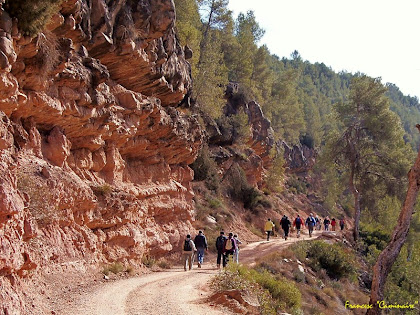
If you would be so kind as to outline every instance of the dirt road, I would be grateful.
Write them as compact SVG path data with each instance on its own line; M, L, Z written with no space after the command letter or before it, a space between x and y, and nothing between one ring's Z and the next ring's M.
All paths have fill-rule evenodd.
M185 272L181 266L173 268L168 271L157 272L132 278L105 283L92 290L88 290L79 297L70 300L57 314L74 315L153 315L158 314L181 315L194 315L199 314L214 315L231 314L228 310L210 305L205 302L210 293L207 282L220 271L216 269L213 257L208 257L202 268L198 269L195 264L193 270ZM253 264L256 258L285 247L299 240L309 239L306 235L299 238L290 238L286 241L279 238L274 238L268 242L266 241L255 242L242 246L240 253L240 262L247 264Z

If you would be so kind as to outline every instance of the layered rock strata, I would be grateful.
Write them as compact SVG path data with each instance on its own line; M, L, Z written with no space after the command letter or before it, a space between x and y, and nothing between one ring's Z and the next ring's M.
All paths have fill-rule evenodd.
M171 0L134 1L68 0L63 3L60 12L54 16L44 32L34 38L22 37L16 22L2 9L0 21L0 278L2 310L7 313L42 313L46 311L36 306L29 311L22 289L24 281L35 281L41 272L52 271L57 272L72 264L99 266L117 261L138 264L145 253L158 257L178 246L185 233L192 230L193 208L191 182L193 174L188 165L193 162L202 141L202 132L196 119L177 108L188 93L191 85L190 69L174 33L175 8Z

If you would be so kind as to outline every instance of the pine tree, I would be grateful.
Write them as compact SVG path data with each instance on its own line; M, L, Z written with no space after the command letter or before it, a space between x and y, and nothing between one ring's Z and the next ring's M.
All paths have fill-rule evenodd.
M330 137L327 149L330 153L332 158L338 165L347 169L349 178L348 187L354 197L354 208L355 212L353 237L357 241L359 234L359 224L362 206L362 195L367 192L361 188L372 186L365 183L373 178L389 182L396 181L401 177L402 169L407 169L407 160L411 155L403 140L403 132L398 118L389 108L389 100L385 95L386 89L379 80L362 75L353 79L351 88L349 101L345 103L339 103L335 108L338 120L342 123L342 131ZM368 199L375 199L371 194Z
M196 0L174 0L175 5L176 9L176 24L177 34L179 38L182 45L187 45L193 51L193 55L190 61L191 65L192 72L192 76L194 79L197 75L198 70L197 68L199 60L200 54L200 45L202 38L201 26L202 28L198 7Z

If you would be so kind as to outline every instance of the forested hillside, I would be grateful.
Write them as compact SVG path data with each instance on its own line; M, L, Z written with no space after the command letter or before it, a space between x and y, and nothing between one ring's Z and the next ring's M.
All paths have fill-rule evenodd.
M395 84L381 82L380 78L371 78L361 73L335 72L324 63L309 63L296 51L292 52L289 58L280 58L259 42L264 33L252 11L239 14L235 20L228 8L228 0L175 0L177 12L177 30L182 44L188 46L193 52L190 62L194 85L193 92L193 106L203 114L210 116L220 123L225 104L225 89L228 82L233 82L239 86L238 93L245 102L256 100L271 123L275 141L284 140L290 145L299 144L316 149L318 157L310 177L285 178L287 189L293 186L298 193L305 193L308 187L322 202L322 206L332 215L345 213L355 218L360 227L359 249L369 264L373 265L379 253L386 245L397 220L407 186L407 173L420 143L420 138L415 125L420 122L420 106L418 98L404 95ZM413 275L420 269L420 244L413 241L420 235L420 220L417 212L413 219L408 239L391 274L386 293L387 298L404 301L418 297L420 290L420 281ZM281 168L270 167L267 176L283 174ZM237 121L244 120L237 113ZM280 33L277 40L282 41Z

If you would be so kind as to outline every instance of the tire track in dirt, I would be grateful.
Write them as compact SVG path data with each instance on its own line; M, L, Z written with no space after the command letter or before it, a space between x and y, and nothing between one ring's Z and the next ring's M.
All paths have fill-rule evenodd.
M216 268L214 255L207 255L203 268L198 269L195 265L193 270L185 272L182 267L178 266L168 271L155 272L137 277L105 283L91 290L87 289L81 296L71 301L59 314L72 315L156 315L160 314L179 315L194 315L198 314L215 315L227 315L232 314L229 310L207 304L206 300L211 293L208 287L210 279L219 272ZM255 259L288 246L298 241L316 239L322 232L316 231L314 237L310 238L305 235L299 238L291 237L286 241L280 238L274 238L269 241L260 241L241 246L240 255L240 262L249 265L255 264Z

